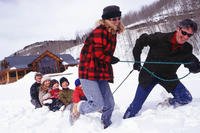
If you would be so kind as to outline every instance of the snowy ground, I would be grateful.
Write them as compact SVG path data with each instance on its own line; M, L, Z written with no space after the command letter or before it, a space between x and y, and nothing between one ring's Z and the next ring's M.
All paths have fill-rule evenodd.
M31 85L34 81L34 72L31 72L17 82L6 85L0 85L0 133L38 133L42 132L49 133L101 133L103 132L108 133L156 133L197 133L200 129L200 91L199 86L200 78L200 74L190 74L189 76L182 80L183 84L189 89L192 94L194 99L192 103L188 105L176 108L168 107L159 107L155 106L160 102L163 101L165 97L169 96L162 87L156 86L148 98L138 116L130 119L123 120L122 118L123 114L133 98L137 85L138 71L134 71L114 94L116 105L112 118L113 124L108 128L104 130L100 122L100 113L93 113L83 116L82 114L80 118L72 127L68 122L69 110L64 111L52 112L45 107L35 110L31 104L29 90ZM114 64L115 83L110 85L113 92L121 82L128 74L131 70L133 66L123 63ZM74 67L65 72L67 77L70 82L70 88L74 88L74 81L77 77L77 67ZM178 72L180 78L189 72L182 66ZM61 76L52 77L59 80ZM70 75L69 73L74 73Z

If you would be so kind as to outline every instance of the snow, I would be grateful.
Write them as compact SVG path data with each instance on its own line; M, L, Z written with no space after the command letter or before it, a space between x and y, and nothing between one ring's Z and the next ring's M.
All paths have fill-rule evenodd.
M64 65L68 65L68 63L64 61L61 63Z
M14 70L16 69L16 67L12 67L9 69Z
M159 132L166 133L197 133L200 129L200 91L198 85L200 80L200 74L191 74L182 80L183 84L188 88L193 96L193 102L187 105L175 108L171 107L157 107L158 103L163 101L167 97L171 96L159 85L154 88L144 104L143 107L136 117L124 120L122 117L126 109L134 97L137 85L138 72L134 70L127 79L114 94L116 105L112 117L113 124L108 129L103 129L100 120L100 113L93 113L85 115L81 115L72 127L71 127L68 120L69 116L69 111L67 108L64 112L60 111L55 112L49 111L47 107L44 107L39 109L35 109L30 102L30 87L34 81L34 76L35 72L31 72L17 82L5 85L0 85L0 133L38 133L42 132L55 133L80 133L78 132L87 133L123 133L121 132L130 133L161 133ZM113 65L115 77L115 83L110 85L113 92L129 73L132 69L132 65L120 62L117 65ZM70 84L70 88L74 89L74 81L77 77L78 67L72 67L60 74L50 75L53 80L53 78L59 80L62 76L66 76L69 80ZM179 77L181 77L189 72L182 65L178 72Z

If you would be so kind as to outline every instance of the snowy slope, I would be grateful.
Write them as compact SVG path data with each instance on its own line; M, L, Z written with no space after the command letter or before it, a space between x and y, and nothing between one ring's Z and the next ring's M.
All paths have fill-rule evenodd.
M6 85L0 85L0 132L3 133L38 133L42 132L55 133L80 133L78 132L87 133L123 133L121 132L130 133L144 133L148 132L153 133L167 133L171 132L188 133L197 133L200 129L200 91L198 86L200 79L200 74L191 74L182 81L191 92L194 98L193 102L190 104L185 106L179 107L175 109L171 107L159 107L155 106L160 102L163 101L165 97L169 96L162 87L156 86L154 90L151 93L137 117L125 120L122 119L123 114L129 104L132 100L137 86L138 71L134 71L114 94L116 105L112 118L113 124L104 131L100 122L100 113L93 113L83 116L82 114L80 118L72 127L68 122L69 110L64 111L52 112L45 107L35 110L29 101L30 101L29 89L34 80L34 73L33 71L17 82ZM113 92L121 82L128 74L131 70L133 66L123 63L114 64L115 83L110 85ZM70 88L74 88L74 81L77 77L77 67L73 67L63 73L70 80ZM188 73L188 70L183 67L182 66L178 72L180 77ZM61 75L53 78L60 79ZM72 72L74 74L67 75Z

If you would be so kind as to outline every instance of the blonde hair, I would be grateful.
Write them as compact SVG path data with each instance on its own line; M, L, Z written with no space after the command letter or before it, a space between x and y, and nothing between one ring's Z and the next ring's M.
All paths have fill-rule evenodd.
M122 24L121 20L118 26L114 25L110 20L106 19L101 19L97 21L97 25L105 25L103 26L107 27L108 31L112 33L113 34L117 34L118 32L118 34L123 32L125 28L124 27L123 22Z

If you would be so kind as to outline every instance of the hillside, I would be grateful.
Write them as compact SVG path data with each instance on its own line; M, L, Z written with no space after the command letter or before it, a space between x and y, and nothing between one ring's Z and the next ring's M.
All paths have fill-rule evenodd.
M52 52L53 53L57 54L58 53L62 53L67 49L77 45L77 41L75 40L58 40L56 41L51 41L37 42L33 44L31 44L25 47L21 50L18 51L13 54L14 55L19 55L23 56L28 55L33 55L40 54L47 50Z
M159 20L164 18L168 18L168 20L170 20L169 18L175 20L178 18L187 17L192 18L199 17L200 15L200 1L196 0L158 0L156 1L150 5L143 6L141 10L136 12L131 12L131 11L122 18L124 24L127 25L138 22L142 20L146 20L150 19L151 20L153 18Z
M200 28L200 1L188 0L183 1L179 0L160 0L144 8L139 12L138 11L136 16L135 17L135 13L131 13L127 14L127 17L126 14L122 20L122 21L126 23L126 31L118 36L117 47L115 54L117 56L122 60L133 60L132 54L132 50L135 44L136 39L142 34L144 33L148 33L148 34L156 32L171 32L175 30L178 23L180 21L186 18L191 18L195 20L199 26ZM198 32L192 37L189 40L193 46L193 51L196 55L200 55L200 30L198 30ZM70 54L76 58L78 58L82 45L78 46L80 47L73 47L69 49L66 50L66 53ZM140 19L139 19L135 22L133 18L137 18L140 17ZM146 48L146 53L148 50L148 48ZM153 10L151 9L155 9L155 11ZM148 17L145 15L149 15ZM194 5L196 6L191 6Z

